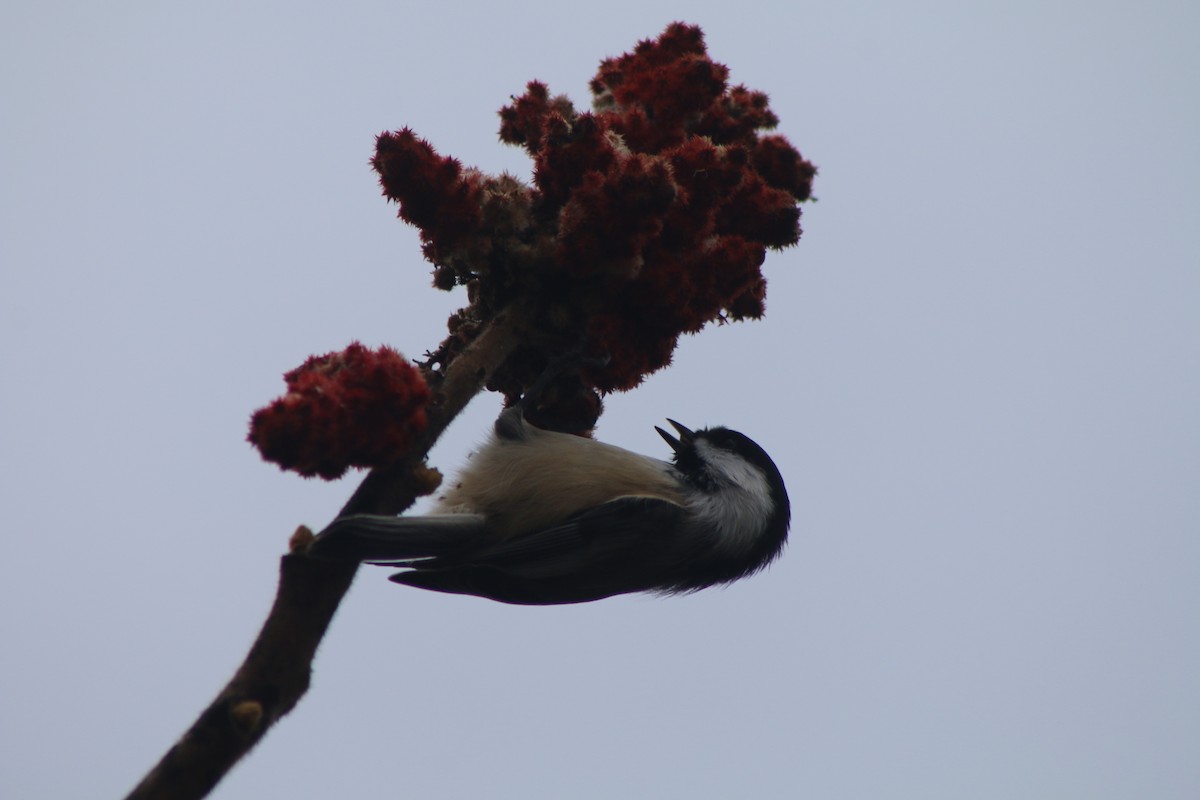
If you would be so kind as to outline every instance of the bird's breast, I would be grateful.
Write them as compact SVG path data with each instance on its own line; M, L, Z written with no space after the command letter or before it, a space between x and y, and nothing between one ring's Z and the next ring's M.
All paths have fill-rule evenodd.
M670 464L586 438L535 429L535 433L522 441L494 437L474 456L439 500L434 513L482 513L488 520L488 527L495 533L508 536L524 530L540 530L558 524L582 510L625 496L651 496L681 505L684 499Z

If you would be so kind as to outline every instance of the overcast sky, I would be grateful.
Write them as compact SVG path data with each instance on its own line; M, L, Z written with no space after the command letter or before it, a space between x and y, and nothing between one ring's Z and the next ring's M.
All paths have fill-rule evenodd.
M445 318L464 298L432 291L414 232L395 219L367 165L376 133L408 125L466 164L529 176L528 159L498 142L496 110L535 77L584 106L595 66L681 18L705 28L711 54L747 86L768 92L784 133L821 169L799 247L768 257L767 319L711 329L683 343L672 368L608 403L600 438L665 458L652 427L668 415L689 425L729 424L765 444L786 477L795 513L790 547L773 570L730 588L683 598L624 597L576 607L522 608L395 587L381 570L362 570L317 658L311 693L217 789L215 798L399 797L600 800L614 798L1200 798L1200 5L1184 2L467 3L23 2L0 10L0 520L6 543L0 605L0 794L13 798L120 797L133 786L229 678L264 619L276 586L277 559L295 525L327 523L357 482L308 482L263 463L244 440L249 413L281 393L283 371L356 339L418 356L443 338ZM434 464L450 471L484 435L499 401L481 396L435 451Z

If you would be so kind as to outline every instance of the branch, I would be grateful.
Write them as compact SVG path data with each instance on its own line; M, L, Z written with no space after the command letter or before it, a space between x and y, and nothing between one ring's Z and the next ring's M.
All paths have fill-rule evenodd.
M302 554L313 534L303 526L291 537L290 552L281 559L279 584L274 604L255 643L231 680L180 739L132 791L126 800L191 800L205 797L243 755L249 752L271 726L292 709L309 688L312 660L335 612L353 580L358 565L312 559ZM340 513L398 514L411 505L429 484L420 467L435 441L515 348L523 315L514 309L498 314L484 331L447 366L429 413L429 424L408 455L392 467L374 469L367 475Z

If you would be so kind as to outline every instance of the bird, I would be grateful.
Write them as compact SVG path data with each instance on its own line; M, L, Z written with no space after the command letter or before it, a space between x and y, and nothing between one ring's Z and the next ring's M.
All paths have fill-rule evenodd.
M676 435L654 426L673 452L668 462L585 437L542 429L526 421L521 403L500 413L489 439L471 458L429 514L409 516L349 515L336 519L315 537L307 550L309 557L374 564L402 569L389 577L395 583L446 593L471 595L517 605L551 605L588 602L626 593L683 594L735 581L763 570L783 552L790 524L790 504L783 478L769 455L748 436L721 426L694 431L668 418Z

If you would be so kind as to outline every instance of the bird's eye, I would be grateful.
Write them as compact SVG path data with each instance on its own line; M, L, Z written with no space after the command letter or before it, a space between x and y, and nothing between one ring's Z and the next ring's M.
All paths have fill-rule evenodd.
M735 449L735 440L731 432L724 429L718 429L710 432L709 438L711 443L722 450L731 451Z

